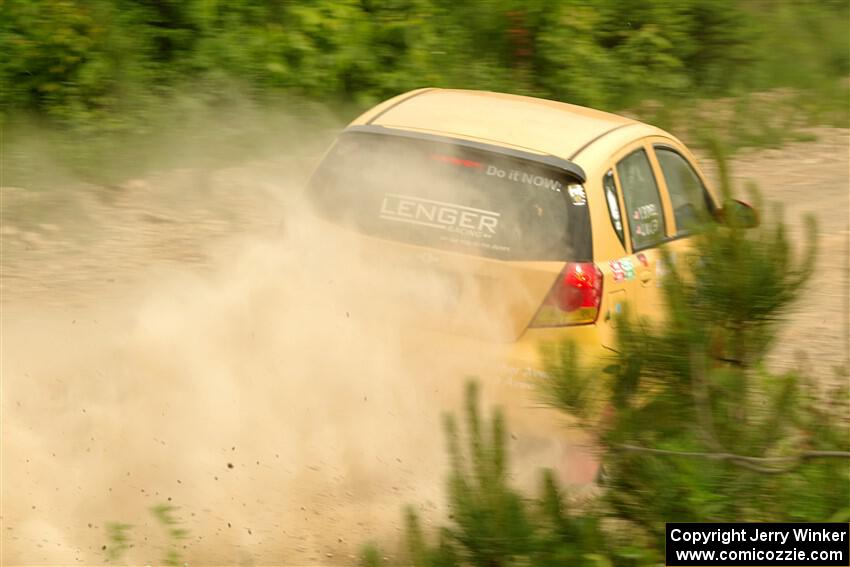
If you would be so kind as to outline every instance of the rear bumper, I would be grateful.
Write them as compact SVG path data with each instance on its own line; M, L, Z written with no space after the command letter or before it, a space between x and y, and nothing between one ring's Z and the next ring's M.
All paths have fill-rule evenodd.
M595 324L567 327L539 328L528 328L517 341L508 345L505 353L507 366L516 369L521 373L545 378L546 365L542 355L542 346L547 345L556 345L568 342L575 343L580 357L584 360L593 360L604 353L603 340L599 327Z
M594 324L568 327L529 328L514 342L499 342L429 330L418 329L409 333L406 351L415 356L428 356L441 361L451 360L450 368L456 376L474 376L487 389L507 386L511 389L534 390L539 382L548 378L543 352L544 345L557 345L570 342L576 345L580 361L591 363L609 352L603 345L605 330Z

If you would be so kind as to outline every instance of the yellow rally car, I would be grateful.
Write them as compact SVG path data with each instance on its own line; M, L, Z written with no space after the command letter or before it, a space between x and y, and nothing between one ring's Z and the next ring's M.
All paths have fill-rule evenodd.
M459 336L496 341L518 378L541 371L540 343L573 340L585 354L611 348L616 317L627 301L638 314L652 316L661 311L659 282L664 270L657 247L665 242L675 256L677 247L687 246L688 231L702 215L718 215L719 201L711 191L691 152L675 137L655 127L625 117L563 103L499 93L428 88L402 94L367 111L344 130L312 176L310 195L320 215L334 224L362 235L363 248L372 249L374 265L391 264L418 274L427 272L444 284L440 303L421 310L419 322Z
M365 112L345 129L312 177L311 196L323 217L374 239L396 244L393 251L384 244L380 254L397 254L393 261L435 269L454 281L455 294L463 296L472 283L479 305L501 312L496 327L463 329L455 316L454 330L509 341L515 362L537 369L539 342L569 339L591 350L611 345L613 318L627 300L639 314L654 315L659 309L659 279L663 272L657 246L667 242L674 250L697 218L720 210L691 152L677 138L657 128L622 116L558 102L500 93L423 88L397 96Z

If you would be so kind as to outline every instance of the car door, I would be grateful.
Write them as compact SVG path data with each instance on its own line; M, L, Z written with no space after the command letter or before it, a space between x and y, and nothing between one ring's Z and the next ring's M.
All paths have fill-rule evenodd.
M624 282L633 314L657 319L663 311L663 302L659 287L660 281L659 277L663 271L659 248L670 236L670 203L656 177L657 169L651 147L647 141L627 147L619 153L611 173L619 194L621 209L620 215L629 256L610 260L612 280Z

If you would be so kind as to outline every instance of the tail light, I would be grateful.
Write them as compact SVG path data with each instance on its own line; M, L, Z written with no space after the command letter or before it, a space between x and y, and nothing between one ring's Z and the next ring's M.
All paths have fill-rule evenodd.
M602 297L603 274L591 261L581 263L568 263L559 276L531 323L529 327L551 327L584 324L595 322L599 313Z

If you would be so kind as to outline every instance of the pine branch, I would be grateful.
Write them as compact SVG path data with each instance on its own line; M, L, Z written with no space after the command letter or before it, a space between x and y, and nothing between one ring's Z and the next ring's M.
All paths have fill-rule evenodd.
M692 345L690 351L690 365L692 377L691 382L691 391L698 417L702 426L701 432L706 441L717 451L725 453L717 436L711 409L710 396L705 378L705 369L703 365L703 358L695 350L695 346Z
M700 458L714 460L726 460L754 471L769 474L779 474L788 472L804 461L820 458L839 458L850 459L850 451L817 450L805 451L792 455L772 457L754 457L725 452L705 452L679 451L653 448L627 444L613 445L614 448L629 451L690 458ZM780 468L775 468L759 466L772 463L792 463L790 467Z

